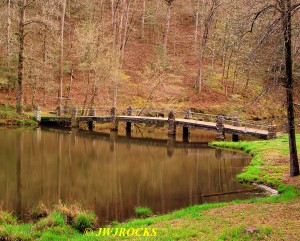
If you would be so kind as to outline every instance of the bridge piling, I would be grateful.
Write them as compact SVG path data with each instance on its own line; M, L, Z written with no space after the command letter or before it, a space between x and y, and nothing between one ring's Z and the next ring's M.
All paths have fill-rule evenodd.
M225 139L224 121L224 117L222 115L218 115L216 122L216 127L217 131L216 138L218 141L224 141Z
M89 111L89 116L96 116L96 112L94 108L95 107L91 107ZM89 130L93 130L94 128L94 122L92 121L88 121L88 128Z
M268 134L267 139L275 139L276 137L276 129L277 129L276 125L271 124L271 125L268 126Z
M233 120L233 126L238 126L236 127L240 126L240 119L236 117L234 117ZM232 141L234 142L238 142L239 140L239 135L237 134L232 134Z
M64 112L63 107L64 106L60 105L56 108L56 114L57 116L61 116Z
M116 107L113 107L111 110L111 131L116 132L118 132L118 126L117 113L116 115L117 110Z
M72 107L71 118L71 126L72 128L76 128L79 127L79 122L78 124L77 119L78 111L76 107L74 107L73 109Z
M41 121L41 110L39 106L40 105L37 105L35 110L34 113L34 117L36 121L40 123Z
M190 132L189 127L185 126L183 126L183 140L188 142L189 140ZM190 119L191 117L191 112L190 110L186 110L185 112L184 119Z
M132 123L130 122L126 122L126 133L131 133L131 131ZM132 112L133 110L131 106L130 105L127 109L127 116L132 116Z
M168 116L168 136L174 136L176 135L176 131L175 116L173 111L171 111Z

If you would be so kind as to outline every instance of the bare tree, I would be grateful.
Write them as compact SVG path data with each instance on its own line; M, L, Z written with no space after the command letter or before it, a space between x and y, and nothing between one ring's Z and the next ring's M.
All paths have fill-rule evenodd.
M292 6L291 0L277 0L279 6L281 11L282 30L284 37L285 72L286 84L287 111L288 117L288 128L289 126L288 132L289 136L290 156L290 175L295 176L299 175L299 165L297 151L295 131L294 103L293 98L293 69L292 46L292 13L293 9L295 9L297 5ZM300 3L297 4L300 6Z
M293 81L293 66L292 43L292 17L296 10L300 9L300 2L296 3L292 5L291 0L275 0L270 3L264 5L253 15L254 17L252 22L251 27L249 32L252 32L256 22L263 14L271 13L275 16L279 13L280 17L275 19L276 20L271 21L269 29L276 29L277 24L281 22L282 26L282 36L284 48L284 55L285 63L284 61L285 70L284 74L286 94L287 115L288 125L289 144L290 158L290 176L299 176L299 164L297 152L295 130L294 102L293 97ZM269 31L264 38L264 39L269 36L272 31Z
M63 77L64 59L64 30L65 20L66 4L66 0L62 0L62 8L60 26L60 45L59 64L59 74L58 72L59 80L59 89L58 93L59 105L59 113L61 112L62 108L63 90Z
M11 53L11 49L10 51L11 47L11 0L7 0L7 54L8 62L9 64Z
M165 58L167 53L167 49L168 35L170 27L171 14L171 10L172 4L174 1L175 0L165 0L165 1L167 4L167 11L166 15L165 26L163 36L163 56L165 60Z
M198 74L197 79L195 83L195 88L197 88L199 92L199 94L202 90L203 86L203 77L202 79L203 71L203 64L204 56L208 40L210 27L213 19L213 17L216 11L219 6L219 0L211 0L211 5L206 17L203 23L203 27L204 27L203 33L201 41L200 51L198 63Z
M145 33L145 23L146 7L146 0L143 0L142 5L143 3L142 7L142 11L141 24L141 36L143 39L145 35L144 31Z
M26 4L26 0L20 0L18 1L19 9L19 26L18 37L19 41L18 60L18 70L17 91L17 95L16 110L18 114L22 114L23 112L23 74L24 54L24 43L25 35L24 31L25 25L25 16Z

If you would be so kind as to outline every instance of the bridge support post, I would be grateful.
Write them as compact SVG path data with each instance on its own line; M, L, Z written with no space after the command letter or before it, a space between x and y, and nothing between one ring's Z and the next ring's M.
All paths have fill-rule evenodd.
M118 131L118 127L117 114L116 115L117 110L114 106L111 110L111 131L117 132Z
M41 121L41 110L38 104L34 112L34 119L38 122L40 123Z
M187 141L188 143L189 139L190 133L189 127L185 126L183 126L183 141ZM185 112L184 119L190 119L191 115L191 111L190 110L186 110Z
M272 125L274 124L268 126L268 134L267 139L275 139L276 137L276 129L277 129L276 125Z
M168 116L168 135L170 136L174 136L176 135L176 131L175 116L173 112L174 111L171 111Z
M225 139L224 121L224 117L221 115L220 114L217 118L216 123L216 127L217 131L216 138L218 141L224 141Z
M94 121L88 121L88 128L89 130L93 130L94 128ZM91 107L89 111L89 116L95 116L96 114L94 107Z
M131 131L132 123L130 122L126 122L126 133L131 133ZM131 106L130 105L127 109L127 116L132 116L132 110L133 110Z
M91 107L89 111L89 116L96 116L96 112L94 107Z
M71 118L71 126L72 128L76 128L79 127L79 122L78 124L77 119L78 111L76 107L74 107L73 109L72 107Z
M239 118L235 117L234 119L233 117L233 125L236 126L240 126L240 122ZM239 140L239 135L237 134L232 134L232 141L234 142L238 142Z

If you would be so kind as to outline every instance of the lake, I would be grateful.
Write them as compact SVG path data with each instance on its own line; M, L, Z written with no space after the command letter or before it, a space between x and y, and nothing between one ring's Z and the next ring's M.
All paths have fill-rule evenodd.
M146 206L151 208L155 214L165 213L192 205L210 202L229 201L235 199L243 199L262 194L253 192L243 192L221 195L215 195L250 189L236 181L236 177L250 161L251 157L242 153L212 148L207 145L214 133L200 131L192 135L189 143L178 140L167 139L164 130L149 129L145 128L139 131L135 130L129 138L123 133L101 133L78 130L42 128L34 129L8 129L2 128L0 132L0 197L2 209L12 211L19 217L24 220L28 215L29 210L40 201L49 206L58 203L60 199L65 203L81 203L85 208L93 210L99 218L101 224L115 220L124 221L135 216L134 208L138 206Z

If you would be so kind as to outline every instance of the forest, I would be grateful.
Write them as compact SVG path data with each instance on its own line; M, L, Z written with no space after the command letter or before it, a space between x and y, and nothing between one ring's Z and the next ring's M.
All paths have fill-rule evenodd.
M285 111L284 44L280 4L275 0L267 3L260 0L251 1L231 0L191 0L187 1L177 0L88 0L78 1L64 0L60 1L42 0L24 1L9 0L1 2L0 75L1 103L16 105L30 111L38 104L44 109L69 108L76 106L86 110L90 107L101 108L116 106L123 108L131 105L136 107L184 109L188 107L207 112L216 112L234 115L246 113L252 117L258 116L262 117L283 116ZM292 50L295 87L295 98L299 100L299 51L300 37L298 4L292 1Z

